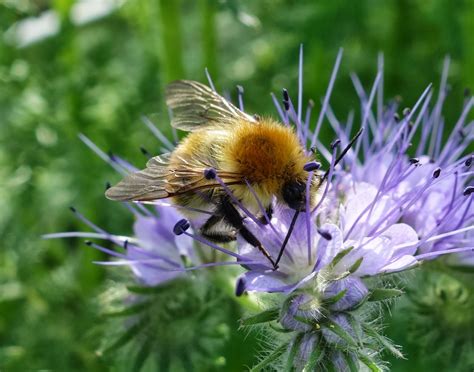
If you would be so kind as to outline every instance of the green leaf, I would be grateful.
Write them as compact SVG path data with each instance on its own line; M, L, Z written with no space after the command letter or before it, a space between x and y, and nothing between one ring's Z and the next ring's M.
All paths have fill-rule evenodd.
M405 359L402 353L394 346L390 340L385 337L381 335L374 329L368 325L364 323L363 327L366 333L371 336L373 337L379 342L392 354L396 357L398 358Z
M385 289L379 288L377 288L372 290L368 298L368 301L382 301L392 299L401 296L404 292L398 289L392 288Z
M294 364L294 360L297 353L301 344L302 339L304 334L300 333L295 338L291 347L286 364L286 365L284 369L285 372L290 372L293 370Z
M376 364L371 358L363 354L359 353L358 356L359 360L363 363L373 372L381 372L384 370Z
M327 304L334 304L336 303L344 297L347 292L348 289L346 288L335 295L331 297L324 299L324 303Z
M132 371L137 372L141 371L141 370L143 366L150 354L152 346L152 342L150 337L148 337L144 343L142 345L135 359Z
M167 290L168 288L167 286L159 285L157 286L152 287L140 286L129 286L127 287L128 291L134 293L144 295L153 295L161 293Z
M315 370L318 363L323 357L325 353L323 348L322 346L322 342L320 341L311 353L307 363L304 367L302 372L311 372Z
M283 327L279 327L271 323L269 325L271 329L277 332L282 333L289 333L294 332L294 330L282 328Z
M345 249L338 253L331 262L330 264L333 268L334 267L348 254L355 248L353 246Z
M251 372L255 372L260 371L269 365L280 357L285 351L288 347L290 343L285 343L276 349L259 363L253 367L250 371Z
M264 323L272 321L277 320L279 316L279 309L277 308L272 308L250 317L243 319L241 319L241 326L247 326L257 324Z
M129 328L125 333L103 351L103 354L106 354L118 349L125 345L129 342L144 328L145 328L146 322L142 321L138 323Z
M360 266L363 260L363 257L361 257L357 260L356 260L354 264L350 267L348 271L352 274L356 272Z
M358 372L358 367L356 363L350 354L346 352L342 352L344 359L345 360L347 365L349 368L350 372Z
M117 311L102 314L104 315L102 316L111 317L120 317L134 315L139 313L143 311L148 307L150 303L148 302L141 302L143 303L136 304Z
M321 325L338 336L342 339L350 346L354 348L358 347L357 346L357 343L352 336L347 332L339 325L335 322L329 321L328 323Z

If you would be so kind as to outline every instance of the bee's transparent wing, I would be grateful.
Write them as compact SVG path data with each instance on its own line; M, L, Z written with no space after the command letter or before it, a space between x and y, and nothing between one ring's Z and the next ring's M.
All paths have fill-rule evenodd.
M168 85L166 91L166 104L172 111L173 115L171 125L176 128L186 131L192 131L205 128L225 128L239 120L243 120L256 122L255 118L241 111L231 103L205 85L195 81L179 80Z
M169 168L169 161L171 154L169 153L163 155L157 156L149 160L145 169L128 175L116 185L108 189L105 194L108 199L119 201L149 201L166 198L178 195L195 192L206 189L220 187L220 184L213 180L207 180L204 176L204 170L208 168L203 165L189 163L184 161L175 169ZM230 184L241 183L242 177L234 174L227 173L223 173L224 180Z

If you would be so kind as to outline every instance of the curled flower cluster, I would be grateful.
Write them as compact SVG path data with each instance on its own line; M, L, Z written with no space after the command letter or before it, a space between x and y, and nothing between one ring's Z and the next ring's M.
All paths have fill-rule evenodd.
M371 325L369 315L375 307L366 304L391 298L402 294L398 289L369 285L366 279L406 270L448 253L457 253L456 264L468 265L473 263L474 214L472 210L474 191L472 163L474 155L466 153L474 138L474 123L467 120L474 98L466 97L461 114L444 144L445 120L441 112L447 93L446 82L449 60L445 63L440 90L435 102L431 105L434 95L430 85L414 105L399 115L399 104L396 100L383 107L383 59L379 59L379 71L370 92L366 93L356 75L351 76L361 102L362 118L357 136L351 138L353 114L343 123L337 118L329 103L342 55L340 51L315 126L310 125L313 103L309 104L303 116L302 70L300 76L296 109L288 93L284 89L282 104L272 95L283 125L293 125L302 145L310 152L315 151L328 166L324 174L318 161L309 163L304 168L309 172L307 191L316 171L324 180L316 207L310 211L308 199L306 210L293 221L294 212L277 204L271 219L261 210L268 223L264 224L236 200L245 218L246 227L256 235L271 257L278 257L282 245L287 244L276 270L259 250L239 237L235 250L212 243L192 230L193 221L185 221L173 207L159 204L153 212L141 204L128 206L137 217L133 239L109 234L77 214L97 232L92 234L78 233L53 234L48 237L63 237L74 236L106 239L125 248L124 254L90 243L94 247L119 259L103 265L129 265L141 283L152 286L183 276L186 272L205 267L237 265L246 269L237 279L235 287L238 296L248 292L279 293L279 305L258 315L263 322L277 322L287 337L259 366L265 366L285 354L287 366L310 370L320 365L330 363L339 371L363 364L374 370L381 368L376 350L388 349L400 357L400 352ZM121 173L136 170L121 158L106 155L84 136L83 139L89 146ZM328 148L318 140L321 125L326 118L338 138ZM146 122L166 148L172 146L157 128ZM214 261L201 253L204 248L219 252L220 261ZM205 176L219 179L214 170L208 169ZM232 190L221 185L233 200ZM248 186L260 205L257 194ZM413 146L414 139L419 137L418 145ZM254 324L256 318L252 318L247 324ZM242 107L241 88L238 96ZM289 229L294 229L286 241Z

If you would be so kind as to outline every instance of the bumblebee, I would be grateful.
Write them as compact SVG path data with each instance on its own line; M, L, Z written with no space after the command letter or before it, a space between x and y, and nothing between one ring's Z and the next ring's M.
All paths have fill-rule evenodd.
M294 225L298 212L305 210L306 202L306 185L309 174L304 165L313 160L305 151L293 129L270 118L262 118L246 114L205 85L194 81L179 80L168 85L166 92L166 103L172 112L171 126L190 133L177 145L174 151L150 159L143 170L130 174L117 184L106 191L106 198L119 201L152 201L167 198L175 205L182 206L185 216L192 220L198 217L195 211L203 209L212 213L199 227L201 235L214 242L229 242L235 240L238 234L264 254L276 268L282 252L276 260L269 254L256 237L246 226L239 204L255 215L265 224L271 219L274 201L295 210ZM309 207L315 207L317 192L323 179L318 172L313 172L313 177L310 181Z

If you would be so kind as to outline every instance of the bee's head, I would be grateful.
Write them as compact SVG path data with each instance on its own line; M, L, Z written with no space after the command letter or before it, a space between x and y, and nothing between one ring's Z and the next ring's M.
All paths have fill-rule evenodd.
M284 201L290 208L295 210L302 211L305 209L306 197L306 183L299 180L288 180L283 184L282 191L282 196Z

